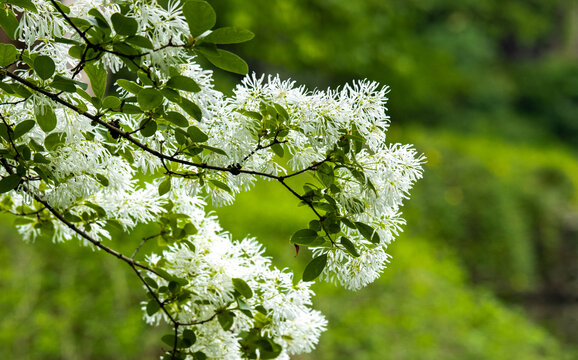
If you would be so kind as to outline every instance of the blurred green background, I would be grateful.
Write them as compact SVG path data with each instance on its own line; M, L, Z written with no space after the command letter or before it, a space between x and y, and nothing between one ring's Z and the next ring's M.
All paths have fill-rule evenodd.
M317 350L303 359L578 359L578 2L573 0L370 0L356 1L334 0L213 0L221 25L248 27L257 35L252 42L231 48L248 61L252 71L290 77L312 89L338 85L364 77L391 86L389 110L393 122L387 137L393 142L411 143L428 157L424 179L418 183L403 211L408 221L405 231L391 247L392 262L380 280L355 294L326 284L316 284L316 305L331 320ZM76 244L52 244L48 238L26 245L11 230L11 219L5 218L0 229L0 359L154 359L160 352L159 336L164 330L145 326L137 304L145 297L128 266ZM263 242L279 267L291 267L300 275L309 257L304 251L297 258L287 238L306 223L310 214L274 183L261 182L253 192L241 194L234 206L216 209L225 228L239 238L250 234ZM132 250L147 231L139 228L114 246ZM216 71L217 87L228 93L239 79Z

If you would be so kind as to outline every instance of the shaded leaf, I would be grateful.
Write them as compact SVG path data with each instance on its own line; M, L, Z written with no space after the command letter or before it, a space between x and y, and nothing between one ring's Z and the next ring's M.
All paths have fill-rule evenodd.
M111 16L111 21L115 31L120 35L131 36L135 35L138 29L138 22L133 18L125 16L119 13L116 13Z
M318 236L316 231L311 229L301 229L294 233L291 238L291 243L298 245L302 245L306 246L312 243Z
M227 71L243 75L246 75L248 72L248 66L244 60L235 54L221 49L216 49L216 54L211 51L207 51L203 48L198 48L198 51L210 62L217 67Z
M0 180L0 193L5 193L16 188L20 182L21 178L21 176L17 174L12 174L7 176Z
M252 297L253 295L252 289L250 287L243 279L239 278L233 278L232 281L235 289L243 296L248 299Z
M214 26L216 22L216 15L214 10L211 5L204 1L198 0L187 0L183 6L182 11L189 27L190 32L193 37L197 37Z
M17 60L19 56L19 52L15 46L11 44L0 44L0 66L6 66L11 64Z
M55 64L53 60L49 56L41 55L35 58L34 63L34 69L36 73L41 79L45 80L51 78L55 71Z
M310 261L304 270L303 277L303 281L313 281L321 274L327 263L327 254L323 254Z
M224 27L216 29L203 38L203 40L216 44L231 44L245 42L251 40L255 35L250 31L245 29L234 27Z

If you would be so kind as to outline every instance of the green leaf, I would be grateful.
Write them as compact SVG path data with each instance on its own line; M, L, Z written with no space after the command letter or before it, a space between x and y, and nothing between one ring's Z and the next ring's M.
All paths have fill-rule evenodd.
M144 137L149 137L155 134L158 128L157 124L154 120L146 119L141 122L141 126L145 125L144 126L140 131L141 135L146 136Z
M37 13L37 9L33 2L30 0L4 0L6 1L1 1L3 2L11 4L32 12Z
M20 182L21 178L21 176L17 174L12 174L0 180L0 193L5 193L12 190L16 188Z
M36 57L34 61L34 69L36 73L41 79L46 80L50 78L54 74L55 70L55 64L53 60L48 56L42 55Z
M19 52L15 46L11 44L0 44L0 66L7 66L11 64L17 60L19 56Z
M216 29L203 38L204 41L206 41L217 44L231 44L245 42L251 40L255 35L250 31L245 29L234 27L224 27Z
M156 300L154 299L152 299L147 303L146 310L147 315L151 316L155 314L160 308L160 306Z
M84 69L90 81L91 86L94 93L97 98L102 99L105 94L107 86L107 79L108 75L106 70L102 64L97 64L92 63L84 65Z
M35 108L36 121L40 127L45 133L49 133L56 127L57 123L57 119L55 114L53 110L50 106L44 106L39 106Z
M96 211L98 217L106 217L107 214L105 210L100 206L90 202L86 202L85 205Z
M357 251L357 250L355 246L349 239L345 237L341 237L340 239L340 243L347 251L349 253L353 256L355 257L359 257L360 255Z
M232 191L228 185L218 180L211 179L209 182L218 188L219 188L231 194L232 192Z
M181 114L177 112L172 111L165 113L165 119L170 122L180 127L185 127L189 126L189 123L187 119Z
M161 339L164 343L168 345L172 348L174 346L176 339L174 335L172 334L167 334L169 335L164 335Z
M144 111L151 110L159 106L163 103L164 98L162 94L159 90L151 88L145 88L140 91L137 95L137 100L140 108Z
M216 53L212 51L208 51L203 48L197 48L198 51L210 62L217 67L227 71L243 75L246 75L248 72L248 66L244 60L235 54L225 50L217 49Z
M154 49L154 47L151 41L147 38L143 36L139 35L135 35L125 39L126 42L132 45L134 45L143 48L150 49Z
M102 106L106 108L115 109L120 109L122 102L118 97L114 96L106 96L102 101Z
M334 180L334 172L333 167L326 163L323 163L317 167L317 174L322 183L327 187L331 186L333 184Z
M125 16L119 13L114 13L111 17L112 24L114 29L118 34L126 36L131 36L135 35L138 29L138 22L133 18Z
M380 238L377 232L370 226L364 223L360 222L355 222L355 225L363 237L364 237L369 241L373 243L377 244L380 242Z
M139 85L135 83L135 82L124 79L119 79L115 81L120 87L126 90L130 93L135 94L135 95L144 89Z
M5 32L11 40L16 40L16 34L15 34L19 24L18 18L17 18L12 9L0 6L0 26ZM5 65L0 65L1 67Z
M38 153L35 153L33 159L35 163L44 164L48 164L51 162L47 159L42 154Z
M325 267L327 263L327 254L323 254L313 259L312 259L306 267L303 274L303 281L307 281L307 282L315 280L322 272Z
M108 187L109 185L109 180L104 175L100 174L96 174L95 177L98 182L105 187Z
M316 231L311 229L301 229L294 233L291 238L291 243L298 245L302 245L306 246L313 242L318 236Z
M281 144L280 143L276 143L272 145L271 148L276 155L282 158L284 155L284 150Z
M208 136L198 128L194 126L190 126L187 130L187 133L192 142L205 142L208 140Z
M93 8L88 11L88 14L94 17L97 21L96 21L98 26L104 28L108 28L110 27L106 19L98 9L94 8Z
M209 151L220 155L227 156L228 156L227 153L223 150L219 148L214 147L203 144L202 144L198 146L201 147Z
M234 319L235 315L233 312L229 311L226 311L219 313L217 317L219 322L219 323L224 331L226 331L230 330L234 323Z
M288 113L284 107L276 103L273 103L273 105L279 115L281 115L282 118L286 120L289 119L289 115Z
M354 223L350 220L349 219L344 217L345 218L341 218L341 222L348 227L352 229L356 229L356 227Z
M161 196L167 193L171 188L171 181L170 177L167 177L159 186L158 190L159 196Z
M15 140L19 138L33 128L35 124L35 120L26 120L16 125L14 129L13 139Z
M243 296L248 299L250 299L253 295L252 289L250 287L243 279L239 278L233 278L232 281L235 289Z
M261 121L263 118L263 117L260 113L243 109L238 109L236 111L248 117Z
M177 75L170 78L166 84L166 86L174 89L181 90L189 92L199 92L201 89L199 85L191 78L181 75Z
M196 37L215 26L216 21L216 15L214 10L208 2L197 0L187 0L183 6L182 11L189 27L190 32L193 37Z
M184 111L195 119L199 121L203 120L202 119L202 111L197 104L185 98L181 98L179 103L178 104Z
M74 81L75 80L68 79L59 75L56 75L50 85L51 86L59 90L72 93L76 91L76 86L78 82Z
M66 133L60 132L55 132L50 134L45 138L44 145L47 150L50 151L55 149L66 140Z
M196 341L196 336L193 330L189 329L185 329L182 334L183 341L186 347L189 347L193 345Z

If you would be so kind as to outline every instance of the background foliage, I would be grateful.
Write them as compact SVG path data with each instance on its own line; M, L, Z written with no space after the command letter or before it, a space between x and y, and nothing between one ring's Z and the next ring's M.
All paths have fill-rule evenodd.
M379 282L356 294L323 285L318 286L318 307L329 316L330 327L311 359L510 359L552 359L575 358L578 291L578 163L577 159L578 111L578 4L574 1L456 1L439 0L385 1L256 0L252 1L214 0L221 24L242 26L256 33L254 41L235 49L257 73L280 72L314 88L337 85L355 78L368 78L390 85L391 141L412 142L429 157L424 180L418 184L406 209L407 231L391 248L394 260ZM9 232L10 218L1 225L0 268L0 312L0 358L53 359L151 358L156 355L158 332L144 325L138 307L140 290L126 267L75 244L51 244L48 238L26 245ZM287 238L300 227L308 216L272 184L262 183L254 193L243 194L233 207L217 209L225 227L239 238L249 233L261 239L282 266L295 267L300 274L309 254L296 255ZM219 72L219 87L226 90L236 81ZM139 237L138 231L125 236Z

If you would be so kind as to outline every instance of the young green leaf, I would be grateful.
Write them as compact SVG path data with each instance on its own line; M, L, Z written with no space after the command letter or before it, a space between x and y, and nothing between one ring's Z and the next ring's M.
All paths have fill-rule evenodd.
M219 323L224 331L228 331L233 326L235 314L233 312L229 311L224 311L220 313L217 316Z
M229 44L240 43L248 41L254 38L254 34L250 31L245 29L234 27L224 27L216 29L203 38L203 40L211 43L218 44Z
M76 85L80 85L80 83L75 81L71 79L66 78L59 75L56 75L50 85L51 86L59 90L72 93L76 92ZM88 86L81 86L86 88Z
M322 272L325 267L327 263L327 254L323 254L313 259L312 259L306 267L303 274L303 281L307 281L307 282L315 280Z
M232 192L232 191L228 185L218 180L211 179L209 182L218 188L219 188L231 194Z
M94 93L97 98L102 99L106 91L107 85L107 72L103 65L101 64L97 66L95 63L85 64L84 69L90 81L91 86Z
M380 238L378 233L370 226L364 223L360 222L355 222L355 225L363 237L364 237L369 241L373 243L377 244L380 242Z
M317 174L322 183L327 187L331 186L333 184L334 180L334 172L333 167L326 163L323 163L317 167Z
M18 19L11 8L5 7L0 6L0 27L4 30L11 40L16 40L16 31L18 27L19 23ZM0 65L1 67L5 65Z
M360 255L357 251L357 250L355 246L349 239L345 237L341 237L340 239L340 243L347 251L349 253L353 256L355 257L359 257Z
M214 10L210 4L205 1L197 0L187 0L183 6L182 11L189 27L190 33L193 37L197 37L214 26L216 22L216 15Z
M313 242L318 236L316 231L311 229L301 229L294 233L291 238L291 243L298 245L302 245L306 246Z
M184 111L195 119L199 121L201 121L202 117L202 111L197 104L185 98L181 98L179 103L178 104Z
M283 147L280 143L276 143L272 145L271 148L276 155L282 158L284 155L284 151Z
M164 98L161 92L155 89L151 88L145 88L140 91L137 95L137 100L140 108L144 111L151 110L159 106L163 103Z
M190 92L199 92L201 89L199 85L191 78L185 76L179 75L175 75L169 79L166 85L170 88Z
M32 120L26 120L16 125L13 132L13 139L15 140L19 138L25 134L34 127L36 121Z
M135 35L127 38L124 40L128 43L142 48L150 49L154 49L154 47L151 41L147 38L143 36L139 35Z
M5 193L16 188L20 182L21 178L21 176L17 174L12 174L7 176L0 180L0 193Z
M118 34L126 36L131 36L135 35L138 29L138 22L133 18L125 16L119 13L116 13L111 16L111 21L115 31Z
M141 135L148 137L153 136L156 132L158 127L157 122L153 120L146 119L140 124L145 126L140 130Z
M60 132L55 132L50 134L45 138L44 145L47 150L50 151L55 149L66 140L66 133Z
M141 86L132 81L124 79L120 79L116 80L116 82L120 87L135 95L144 89Z
M102 106L105 108L116 109L120 109L122 102L118 97L114 96L106 96L102 101Z
M180 127L188 127L189 123L185 117L181 114L177 112L172 111L165 113L165 119L170 122Z
M246 75L248 72L248 66L244 60L235 54L225 50L217 49L216 53L212 51L208 51L203 48L196 49L210 62L217 67L227 71L243 75Z
M38 11L36 7L32 1L30 0L4 0L6 1L2 1L2 2L17 6L29 11L36 13Z
M36 121L40 127L45 133L49 133L55 128L57 123L57 119L55 114L52 108L48 106L36 106L35 111Z
M155 314L160 308L160 306L156 300L154 299L152 299L147 303L146 310L147 315L151 316Z
M172 334L166 334L168 335L164 335L161 339L164 343L168 345L172 348L174 346L176 339L176 337Z
M159 196L161 196L165 194L170 190L171 186L171 181L170 177L168 177L159 185L158 192Z
M36 73L41 79L46 80L50 78L54 74L55 70L55 64L51 57L45 55L41 55L36 57L34 61L34 69Z
M7 66L11 64L17 60L19 56L19 52L15 46L11 44L0 44L0 66Z
M190 126L187 130L188 135L192 142L205 142L208 140L208 136L198 128L194 126Z
M183 342L185 346L185 347L189 347L193 345L196 341L196 336L193 330L189 329L185 329L182 334Z
M252 297L253 295L252 289L250 287L243 279L239 278L233 278L232 281L235 289L243 296L248 299Z

